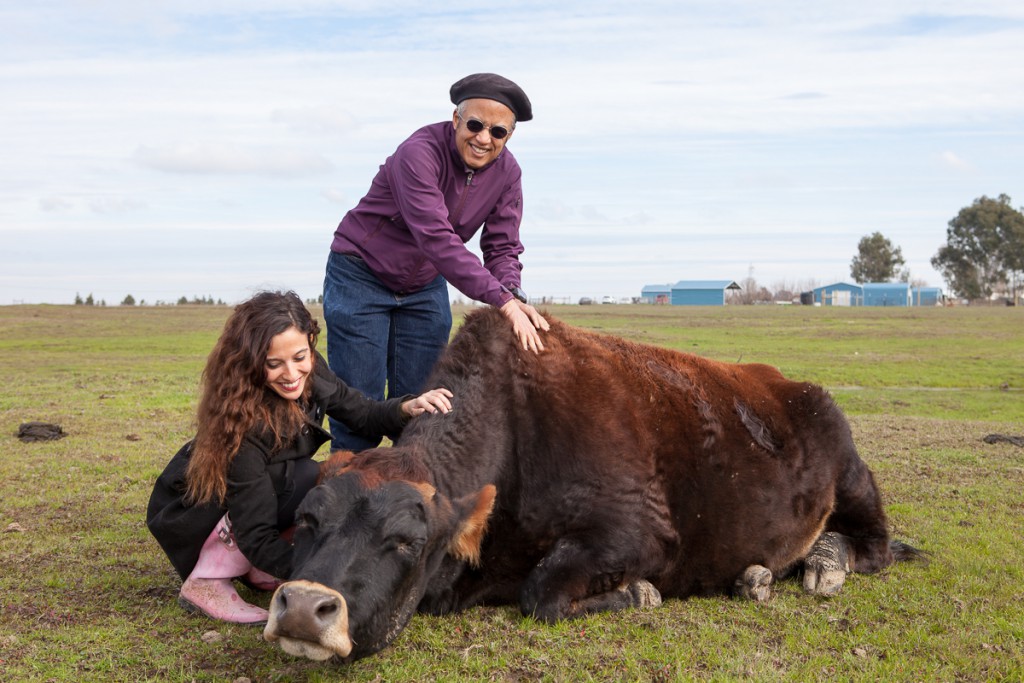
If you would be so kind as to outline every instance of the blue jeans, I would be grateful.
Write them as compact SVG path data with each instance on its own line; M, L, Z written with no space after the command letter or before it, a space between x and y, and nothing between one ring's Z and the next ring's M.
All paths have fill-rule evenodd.
M440 275L420 290L406 294L396 294L382 284L359 257L331 252L326 267L323 307L327 330L327 356L331 370L348 385L375 400L383 400L386 391L391 396L423 393L429 375L448 342L452 324L452 317L446 280ZM343 424L331 418L329 422L332 435L332 448L358 451L377 446L381 439L370 440L353 433Z

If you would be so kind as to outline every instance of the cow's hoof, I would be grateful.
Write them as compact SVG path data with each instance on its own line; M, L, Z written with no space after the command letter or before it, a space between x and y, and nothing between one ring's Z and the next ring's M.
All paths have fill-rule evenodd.
M771 596L770 587L774 576L769 568L759 565L750 565L736 581L734 585L734 596L760 602L766 602Z
M839 593L850 570L849 557L846 540L839 534L828 531L820 536L805 559L803 585L805 591L822 596L832 596Z
M639 608L653 608L658 607L662 604L662 600L660 592L649 581L643 580L638 580L628 585L627 589L632 597L633 606Z

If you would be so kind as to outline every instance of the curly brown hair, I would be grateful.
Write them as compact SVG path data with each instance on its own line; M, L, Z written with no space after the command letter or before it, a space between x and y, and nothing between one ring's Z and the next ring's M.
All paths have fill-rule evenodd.
M312 361L316 360L315 347L320 330L317 322L295 292L265 292L255 295L235 308L208 359L202 375L202 389L196 417L197 431L186 473L186 498L193 503L217 502L222 505L226 496L227 472L246 435L253 431L273 434L276 451L295 438L305 421L305 416L300 404L308 400L313 384L308 380L299 401L288 400L280 396L267 385L265 364L272 338L293 327L308 336Z

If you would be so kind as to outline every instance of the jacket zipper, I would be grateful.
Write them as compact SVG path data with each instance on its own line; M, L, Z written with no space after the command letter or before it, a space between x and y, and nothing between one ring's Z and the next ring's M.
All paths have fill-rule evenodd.
M471 185L475 171L473 170L468 170L465 185L466 188L457 208L450 220L453 229L455 229L457 223L465 204L468 200L469 188Z
M467 202L469 191L468 189L471 185L475 172L476 171L471 169L467 173L465 185L466 189L455 211L449 217L449 221L454 231L456 229L456 225L466 202ZM410 269L409 274L409 278L414 277L427 259L422 256L416 263L415 267Z

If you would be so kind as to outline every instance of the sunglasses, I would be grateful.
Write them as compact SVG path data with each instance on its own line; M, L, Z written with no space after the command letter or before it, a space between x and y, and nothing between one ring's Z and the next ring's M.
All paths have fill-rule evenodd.
M474 134L478 134L486 128L492 138L501 140L509 134L509 129L504 126L498 125L488 127L482 122L474 118L463 119L461 115L458 117L464 121L468 130Z

